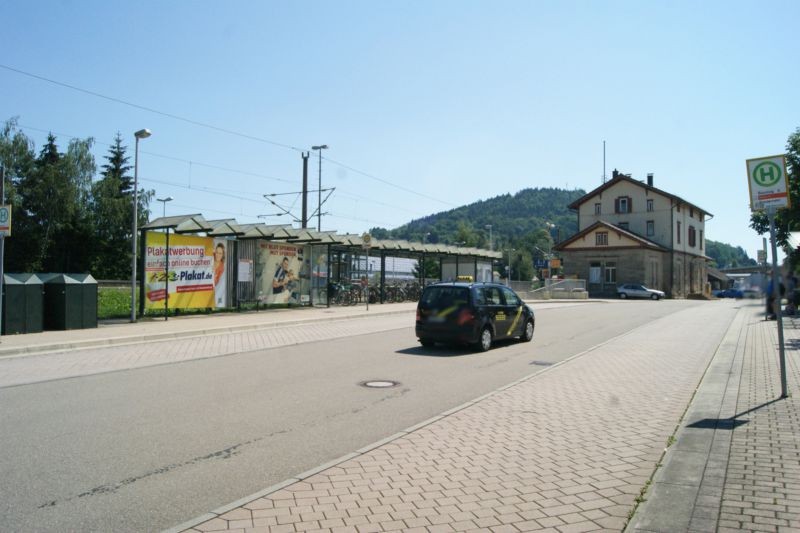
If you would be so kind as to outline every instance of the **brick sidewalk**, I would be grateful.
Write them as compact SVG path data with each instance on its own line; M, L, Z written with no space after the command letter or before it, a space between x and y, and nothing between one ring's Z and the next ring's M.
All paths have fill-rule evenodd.
M714 360L678 433L676 442L666 455L663 467L656 474L652 488L631 522L630 532L715 531L800 531L800 364L798 360L800 341L800 319L787 317L784 322L789 398L779 399L781 393L776 321L764 321L762 307L743 303L741 312Z
M389 530L436 531L490 530L494 532L540 530L567 532L623 529L637 497L649 479L709 363L737 312L734 307L697 306L650 323L553 367L348 456L218 510L178 528L194 531L321 531L362 533Z

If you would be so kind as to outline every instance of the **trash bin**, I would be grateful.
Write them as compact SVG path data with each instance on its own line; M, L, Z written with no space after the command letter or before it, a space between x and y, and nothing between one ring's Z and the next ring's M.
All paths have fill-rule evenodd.
M3 310L1 331L3 335L43 332L43 282L36 274L24 273L22 274L3 274L2 301Z
M93 328L97 327L97 283L92 276L84 274L45 274L40 276L44 282L44 327L48 330L63 330Z
M81 293L82 297L80 310L81 308L82 328L97 328L98 300L98 285L96 280L89 274L70 274L70 276L81 284Z

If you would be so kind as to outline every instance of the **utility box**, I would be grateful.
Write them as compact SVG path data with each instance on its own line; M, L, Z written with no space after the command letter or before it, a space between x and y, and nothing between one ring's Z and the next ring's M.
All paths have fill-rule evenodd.
M3 335L32 333L43 332L43 314L44 288L42 280L35 274L25 273L21 274L3 274L2 301L3 310L1 331Z
M44 327L48 330L63 330L93 328L97 328L97 281L89 274L47 274L41 276L44 281Z

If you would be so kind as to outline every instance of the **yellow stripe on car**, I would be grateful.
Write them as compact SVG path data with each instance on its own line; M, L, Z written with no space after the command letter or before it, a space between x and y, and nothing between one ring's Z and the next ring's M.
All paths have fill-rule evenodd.
M507 337L508 335L509 337L516 327L522 314L523 308L523 306L519 306L515 317L507 333Z

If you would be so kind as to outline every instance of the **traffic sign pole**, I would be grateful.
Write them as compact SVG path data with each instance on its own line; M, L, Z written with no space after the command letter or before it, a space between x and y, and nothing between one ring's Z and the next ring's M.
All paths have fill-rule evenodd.
M770 234L772 257L772 289L773 301L777 300L777 309L770 309L775 313L778 331L779 352L781 391L781 398L788 398L788 393L785 354L781 302L780 285L778 275L777 251L775 221L775 215L776 211L773 207L767 210L770 227Z

